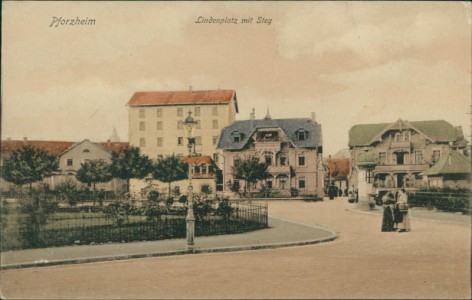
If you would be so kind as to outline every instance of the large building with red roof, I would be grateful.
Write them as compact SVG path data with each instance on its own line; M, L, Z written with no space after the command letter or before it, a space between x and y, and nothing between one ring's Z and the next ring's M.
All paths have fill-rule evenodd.
M238 104L235 90L213 90L195 91L191 89L184 91L161 91L135 92L127 104L129 108L129 141L131 146L139 147L142 153L152 158L156 158L174 154L180 156L184 156L188 154L186 131L182 123L190 114L198 122L193 131L192 137L195 138L195 152L200 155L206 155L213 158L217 157L216 147L221 130L235 121L235 117L238 112Z

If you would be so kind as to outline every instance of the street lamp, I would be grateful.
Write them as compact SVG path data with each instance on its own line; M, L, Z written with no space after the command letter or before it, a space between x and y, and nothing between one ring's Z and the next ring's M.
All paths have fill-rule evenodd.
M195 219L193 209L193 196L192 194L193 190L191 172L191 165L189 160L188 165L189 165L188 172L188 207L186 219L186 228L187 246L187 250L194 251L195 222ZM188 116L185 120L181 122L186 132L188 143L189 159L192 155L195 155L195 142L192 137L192 133L194 126L198 124L198 121L193 119L191 115L191 111L189 111ZM194 149L192 153L192 144Z

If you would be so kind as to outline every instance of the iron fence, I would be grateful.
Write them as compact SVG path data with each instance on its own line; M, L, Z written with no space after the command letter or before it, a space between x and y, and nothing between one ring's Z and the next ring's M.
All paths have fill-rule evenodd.
M102 212L58 212L47 217L45 222L39 224L32 221L35 217L30 214L13 209L5 210L2 215L1 242L1 251L19 249L49 247L71 245L161 240L165 239L182 238L186 237L185 209L179 208L157 218L150 219L140 215L128 215L119 222ZM211 207L206 214L198 216L195 224L196 236L202 236L237 233L251 231L268 227L268 212L267 205L255 204L235 201L227 202L226 211L220 208L221 203L211 203Z
M431 209L436 208L440 210L457 212L461 212L471 214L471 207L472 195L470 191L466 192L456 192L434 191L417 191L410 194L409 199L409 204L412 206L421 207L425 207Z

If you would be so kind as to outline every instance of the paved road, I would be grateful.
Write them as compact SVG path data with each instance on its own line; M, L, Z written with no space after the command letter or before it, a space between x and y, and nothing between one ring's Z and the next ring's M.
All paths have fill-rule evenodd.
M390 298L467 299L471 297L470 281L471 225L440 222L412 218L413 231L408 233L380 233L380 215L351 210L343 198L332 201L309 203L299 201L271 202L268 207L271 215L310 224L318 224L337 229L340 238L332 242L307 246L251 251L200 254L130 260L3 271L1 279L2 294L8 298L58 298L62 299L81 298L92 299L199 298Z

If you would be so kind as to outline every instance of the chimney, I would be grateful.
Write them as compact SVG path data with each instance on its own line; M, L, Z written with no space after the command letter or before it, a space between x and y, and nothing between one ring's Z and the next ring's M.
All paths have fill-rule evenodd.
M252 111L250 114L250 120L255 120L255 110L253 106Z
M311 112L311 117L312 121L316 123L316 113L315 112Z
M189 88L189 92L192 92L193 87L190 85Z

